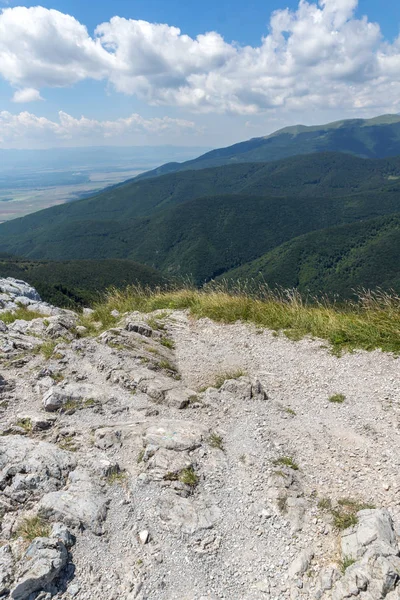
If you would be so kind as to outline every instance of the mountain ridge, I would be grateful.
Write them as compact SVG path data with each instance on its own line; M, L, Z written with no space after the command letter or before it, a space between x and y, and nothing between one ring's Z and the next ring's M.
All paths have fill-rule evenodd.
M300 154L307 154L315 152L332 151L342 152L368 158L382 158L400 154L400 115L387 114L369 119L348 119L336 121L322 125L309 126L299 125L285 127L265 136L257 137L223 148L212 150L195 159L181 163L168 163L146 173L139 175L138 179L157 176L174 171L180 171L190 169L199 169L226 164L231 161L238 162L268 162ZM320 136L314 135L321 131ZM388 142L392 141L392 147Z

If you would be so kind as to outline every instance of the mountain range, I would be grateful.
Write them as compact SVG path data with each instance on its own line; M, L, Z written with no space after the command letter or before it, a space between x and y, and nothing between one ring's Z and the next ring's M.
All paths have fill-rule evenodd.
M400 242L400 116L386 115L375 119L342 121L318 127L289 127L268 136L210 152L193 161L170 164L83 200L53 207L0 225L0 251L18 256L49 261L127 259L141 263L159 271L159 277L191 276L197 285L218 277L262 279L272 286L279 285L349 297L354 287L383 287L400 291L398 262Z

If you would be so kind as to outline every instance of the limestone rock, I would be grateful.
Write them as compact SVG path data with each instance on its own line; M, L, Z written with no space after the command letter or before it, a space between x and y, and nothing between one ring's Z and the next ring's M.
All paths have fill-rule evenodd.
M307 549L302 551L291 564L289 568L289 576L292 578L303 575L307 570L314 555L314 553L311 549Z
M145 446L150 444L171 450L179 451L192 450L200 446L202 442L206 437L208 433L208 429L198 423L189 421L169 420L160 420L157 425L152 425L146 429L143 437Z
M52 444L45 442L38 442L31 439L19 436L8 436L0 439L0 489L4 497L18 503L22 503L29 499L58 489L63 486L69 473L76 466L76 459L72 454L60 449Z
M0 597L3 597L7 592L13 579L14 567L14 558L9 543L0 547Z
M31 300L39 302L42 300L39 295L35 289L24 281L16 279L9 277L11 278L0 278L0 290L3 294L7 294L13 298L17 298L24 297Z
M192 535L201 531L211 529L221 516L221 511L211 500L203 499L195 500L191 498L186 498L170 494L160 499L160 517L167 527L188 534Z
M173 407L180 409L186 408L190 403L191 398L196 398L196 392L192 390L185 388L173 388L175 389L168 390L165 395L165 399L164 403L168 406Z
M371 509L359 511L358 516L359 521L357 525L343 532L341 538L342 555L347 557L356 560L364 555L368 546L376 542L387 544L393 551L397 551L397 544L391 517L388 511L384 509L379 510Z
M49 412L54 412L61 409L70 402L75 403L83 403L88 400L100 400L103 396L102 390L98 387L94 385L75 383L67 383L69 384L54 386L49 389L44 396L42 402L44 409Z
M11 598L14 600L27 600L32 593L41 590L55 579L66 564L68 560L68 553L63 543L53 539L45 538L36 538L30 545L18 567L16 582L11 592Z
M68 529L63 523L54 523L50 537L58 540L63 543L66 548L70 548L74 546L75 542L75 538Z
M344 557L351 558L357 561L347 568L344 577L336 583L332 592L332 600L343 600L352 596L357 596L363 593L361 597L372 600L386 598L389 593L393 592L400 578L400 562L398 546L391 517L386 509L371 509L358 512L359 521L357 525L346 531L342 535L342 552Z
M129 332L134 332L146 337L152 337L153 333L153 332L152 328L145 323L143 322L134 322L130 321L126 324L125 329Z
M106 518L107 512L107 503L101 489L92 479L86 469L78 468L69 474L67 489L47 494L43 497L39 504L38 509L39 515L46 519L61 521L68 526L77 528L82 526L91 530L96 534L102 534L102 525Z

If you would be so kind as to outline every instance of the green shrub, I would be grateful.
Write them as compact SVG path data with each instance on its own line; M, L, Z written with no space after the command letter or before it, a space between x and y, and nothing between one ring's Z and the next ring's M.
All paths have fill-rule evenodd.
M294 470L299 470L299 467L295 461L291 457L287 456L283 456L273 461L274 466L285 466L290 468Z
M329 402L334 403L338 403L340 404L344 402L345 400L345 396L342 394L334 394L336 395L332 395L329 399Z

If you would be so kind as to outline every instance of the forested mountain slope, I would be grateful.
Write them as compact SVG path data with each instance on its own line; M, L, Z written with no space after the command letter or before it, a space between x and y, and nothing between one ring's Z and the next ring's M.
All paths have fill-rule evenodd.
M267 282L287 288L297 287L303 293L338 295L342 297L351 297L355 288L374 289L378 287L388 290L393 289L400 293L400 271L399 267L400 247L400 213L386 217L381 217L312 232L294 239L278 247L254 261L228 272L223 277L229 281L246 280L250 283Z
M167 283L167 279L158 272L148 266L139 264L133 261L113 259L103 260L76 260L59 262L51 261L43 261L13 257L8 255L0 255L0 278L11 277L26 281L37 289L44 300L59 306L73 307L86 306L99 299L106 290L111 287L122 288L130 284L137 284L150 287L162 286Z

